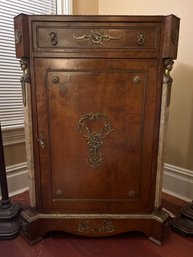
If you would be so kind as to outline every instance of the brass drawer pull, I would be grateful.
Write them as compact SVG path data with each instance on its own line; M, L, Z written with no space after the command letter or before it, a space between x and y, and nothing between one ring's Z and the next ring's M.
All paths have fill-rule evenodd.
M57 33L55 32L50 32L49 34L51 42L52 45L55 46L56 46L58 42L57 37Z
M145 41L145 33L143 32L139 32L137 33L137 37L138 41L137 39L137 44L141 46L144 45Z

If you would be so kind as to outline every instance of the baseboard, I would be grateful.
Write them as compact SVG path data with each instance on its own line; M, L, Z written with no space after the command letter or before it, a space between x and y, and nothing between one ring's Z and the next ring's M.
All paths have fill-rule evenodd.
M27 168L27 163L25 162L23 162L18 164L7 166L6 169L7 175L7 179L9 195L11 197L18 194L23 192L27 190L29 182Z
M193 197L193 171L179 167L169 164L166 163L164 166L164 170L163 187L162 192L166 193L188 202L192 201Z

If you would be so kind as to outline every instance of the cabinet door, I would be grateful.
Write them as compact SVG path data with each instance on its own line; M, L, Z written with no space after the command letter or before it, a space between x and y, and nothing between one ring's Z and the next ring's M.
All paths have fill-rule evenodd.
M35 62L35 78L32 97L33 99L35 158L37 201L39 210L49 210L53 212L70 213L134 213L149 212L153 209L156 169L157 133L156 126L159 115L156 111L157 81L158 62L156 60L84 59L36 58Z

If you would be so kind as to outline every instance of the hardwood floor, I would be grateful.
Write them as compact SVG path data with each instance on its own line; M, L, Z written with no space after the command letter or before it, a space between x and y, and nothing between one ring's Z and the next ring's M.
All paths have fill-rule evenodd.
M192 257L193 253L193 237L185 237L180 235L173 231L171 231L164 245L160 247L147 240L141 233L129 233L122 235L112 237L95 239L93 238L85 238L57 232L51 233L43 240L33 246L31 246L20 236L12 240L0 240L0 256L3 257ZM163 194L163 207L167 209L175 214L179 211L180 207L184 202L173 197ZM21 201L25 204L28 202L27 195L21 195L16 198L16 200Z
M32 247L20 236L13 240L4 241L0 241L0 253L2 257L73 257L120 257L158 257L191 257L193 250L193 238L186 238L174 232L171 232L165 244L161 247L154 244L139 234L131 233L124 235L109 238L99 239L92 239L73 236L61 233L54 233Z

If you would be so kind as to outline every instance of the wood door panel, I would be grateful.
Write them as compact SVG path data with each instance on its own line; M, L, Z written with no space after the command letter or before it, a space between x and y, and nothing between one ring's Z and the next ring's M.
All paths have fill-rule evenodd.
M143 102L144 94L143 85L133 86L131 82L133 74L125 72L118 72L114 73L106 71L100 71L97 75L92 72L66 72L71 78L66 84L62 76L65 72L61 71L53 74L62 79L59 85L48 84L49 103L50 141L50 146L52 155L51 160L52 170L57 170L52 179L53 185L53 194L55 199L59 198L68 199L91 199L128 198L128 191L130 187L139 194L138 190L139 173L141 154L141 128L143 121ZM83 134L75 131L82 116L90 113L100 113L108 116L109 122L114 130L101 140L103 144L98 151L103 152L104 163L98 163L99 167L94 167L88 160L89 150L88 139L85 138L86 132L83 128ZM88 120L86 126L90 127L90 131L98 133L104 127L103 120ZM120 77L124 78L122 93L122 102L116 95L120 87L118 81ZM132 107L131 97L138 98L139 103L137 107ZM129 179L127 172L128 167L134 175ZM116 192L117 184L123 185L120 191ZM135 123L130 121L130 117L135 116ZM52 71L48 75L48 81L51 81ZM132 134L132 143L127 143ZM130 145L130 154L128 154L127 145ZM124 123L128 124L127 131L124 127ZM57 191L62 192L57 197ZM113 113L118 113L115 118ZM103 85L107 85L111 83L108 87ZM115 166L111 164L115 162Z
M149 208L149 203L151 179L151 173L153 134L149 139L149 134L153 130L155 115L155 102L153 98L157 89L148 84L149 78L156 79L155 66L156 62L143 61L140 65L133 61L103 61L73 60L73 67L66 69L72 61L59 60L61 69L57 70L57 60L50 61L49 66L45 69L40 67L46 67L45 60L38 60L36 67L39 67L36 83L40 84L37 90L37 114L44 112L39 117L39 134L43 134L47 145L45 149L40 149L42 160L40 164L42 172L40 185L42 192L42 198L43 208L57 208L69 211L99 211L104 210L112 212L128 211L135 207L135 212ZM97 166L89 161L89 156L93 157L93 147L89 145L91 134L95 136L94 146L98 152L94 157L99 159L100 153L102 160ZM106 123L110 124L113 130L108 132L104 138L95 137L104 128ZM76 131L82 118L85 124L80 131ZM94 118L85 119L85 114L90 118L92 113ZM102 147L97 148L96 139ZM84 69L78 69L79 62ZM109 119L104 122L103 115ZM124 201L128 202L127 206ZM147 123L146 117L149 119Z

